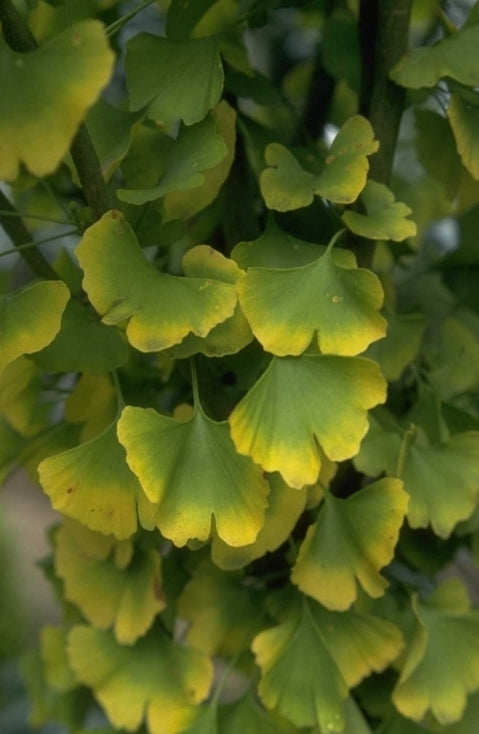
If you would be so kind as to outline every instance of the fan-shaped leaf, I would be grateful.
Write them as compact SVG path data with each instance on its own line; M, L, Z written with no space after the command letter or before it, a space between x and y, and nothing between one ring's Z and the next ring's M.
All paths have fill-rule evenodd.
M211 115L199 123L188 127L181 127L176 140L170 142L168 138L164 141L165 145L163 168L155 187L146 189L118 189L117 194L119 199L131 204L140 205L160 198L171 192L182 192L201 187L205 182L205 177L202 172L216 167L226 156L228 151L223 138L216 130L215 118Z
M264 374L233 411L229 419L233 440L240 453L249 455L268 472L279 471L288 485L298 489L307 484L314 484L318 477L321 463L317 441L328 457L336 462L354 456L367 429L366 411L384 401L386 386L377 364L362 358L321 355L299 357L273 358Z
M479 123L479 107L473 106L466 103L459 94L452 94L447 113L456 142L458 152L464 165L476 181L479 179L479 144L477 140L476 133Z
M441 725L450 724L460 719L466 706L467 694L477 690L479 686L479 611L462 612L449 609L432 597L426 604L414 599L413 606L417 619L416 631L407 651L399 680L392 694L392 700L402 714L417 721L422 720L427 711L431 711Z
M78 686L78 682L69 664L66 652L67 632L65 628L49 626L42 627L40 635L40 644L41 654L44 664L45 676L47 684L53 690L60 693L67 692Z
M334 202L345 204L354 202L364 187L369 166L367 157L377 151L378 143L374 138L374 132L369 122L364 118L358 115L349 119L339 131L328 152L323 170L317 175L305 171L290 152L284 146L274 143L268 145L265 152L265 159L268 166L262 173L260 179L261 191L268 208L280 211L288 211L306 206L312 203L315 194Z
M387 239L399 242L409 237L414 237L417 231L415 223L407 218L412 210L404 203L395 201L394 194L383 184L378 183L372 180L368 180L360 198L366 209L366 214L347 210L342 216L342 220L351 231L365 238L378 240Z
M151 734L177 734L190 718L190 707L206 699L212 682L213 668L211 661L198 652L175 644L160 630L154 631L138 641L134 647L120 647L110 633L85 626L77 626L70 632L68 652L71 665L79 680L93 689L94 695L115 727L123 727L130 732L136 730L145 718Z
M114 423L102 434L70 450L45 459L38 467L40 481L54 508L94 530L123 539L133 534L137 527L136 497L141 490L137 481L126 463L124 450L116 438L116 427Z
M0 373L7 364L22 355L37 352L52 342L60 329L62 315L70 295L68 289L64 283L55 281L46 281L36 283L9 295L0 295Z
M479 25L475 24L462 29L456 34L445 38L432 46L420 47L410 50L393 68L390 73L390 78L396 83L407 88L418 89L424 87L433 87L441 78L450 77L463 84L475 87L479 86L479 67L475 62L475 54L479 41Z
M0 414L6 418L11 427L23 436L31 438L47 427L50 408L41 397L42 383L42 376L40 371L32 361L25 357L19 357L7 365L0 374Z
M388 326L386 337L370 346L364 356L378 362L386 380L392 381L398 380L406 367L415 359L419 351L426 324L426 317L419 313L404 314L398 313L386 313Z
M282 269L251 268L238 283L237 288L241 305L254 334L266 350L278 356L299 355L306 350L316 336L321 353L354 356L364 351L371 342L385 336L387 324L379 312L383 302L383 290L377 277L369 270L343 267L336 265L329 251L315 262L298 268Z
M2 80L2 94L0 100L0 179L14 180L17 176L20 163L24 163L33 174L40 177L54 171L69 148L71 141L87 110L95 101L108 80L113 66L114 56L108 45L102 24L95 20L86 20L72 26L38 49L27 53L15 53L0 38L0 76Z
M84 373L80 378L74 388L65 401L65 420L70 423L77 424L83 424L80 436L80 444L101 434L115 421L118 411L118 397L110 375L106 374L96 375Z
M136 550L126 565L122 563L120 568L114 560L115 547L105 559L90 551L97 533L78 525L72 533L73 521L67 521L55 532L55 572L64 581L65 599L77 605L88 622L100 629L112 628L118 643L131 645L150 628L157 613L166 606L161 594L160 557L154 550Z
M83 239L75 250L85 274L83 284L96 310L103 316L103 322L110 325L129 318L126 334L131 344L141 351L158 351L177 344L190 332L203 337L207 335L212 328L232 315L236 304L236 297L230 286L218 281L196 278L192 279L182 278L159 272L145 260L132 230L119 212L113 211L104 215L101 220L88 229Z
M188 421L181 422L159 414L151 409L125 407L118 424L118 435L127 452L127 460L131 468L139 478L148 500L154 505L153 518L164 535L180 547L190 539L207 540L210 534L213 518L218 535L227 543L235 546L254 541L263 525L269 487L260 470L250 460L238 455L230 438L227 423L217 423L209 419L199 408Z
M343 500L335 498L330 492L326 493L317 523L311 525L301 546L291 577L293 582L303 591L332 610L346 610L357 599L358 584L372 597L381 597L389 583L378 572L391 561L407 507L408 497L402 487L402 481L395 479L383 479Z
M210 656L218 655L229 658L248 645L258 628L259 616L247 589L242 583L242 576L238 573L227 573L217 568L206 558L197 568L192 578L183 590L178 602L178 614L190 623L186 639L192 646Z
M148 115L159 124L167 126L181 119L187 126L200 121L218 102L222 92L224 77L219 51L219 37L210 37L179 42L142 33L133 37L127 44L126 69L127 81L130 97L130 107L134 111L148 105Z

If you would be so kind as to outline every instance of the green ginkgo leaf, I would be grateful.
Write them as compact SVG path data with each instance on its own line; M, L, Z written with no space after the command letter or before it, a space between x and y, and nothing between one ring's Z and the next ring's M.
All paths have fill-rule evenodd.
M377 240L387 239L399 242L409 237L414 237L417 231L415 223L407 218L412 210L406 204L396 201L394 195L388 187L369 179L360 196L362 202L366 210L366 215L353 211L346 211L342 216L342 220L350 230L361 237Z
M278 356L299 355L306 350L314 338L323 354L354 356L365 350L370 343L383 337L386 333L387 323L379 312L383 302L383 292L379 279L369 270L336 265L329 250L312 264L286 269L251 268L238 283L237 289L241 306L255 336L266 350Z
M13 429L23 436L30 438L47 428L50 409L49 405L42 399L42 375L40 371L32 361L25 357L19 357L7 365L0 374L0 413L8 422Z
M349 697L345 702L343 707L345 718L345 725L341 734L372 734L372 730L366 720L358 705L352 697ZM328 734L327 730L316 728L310 734Z
M269 477L269 482L271 489L268 499L268 505L265 515L264 525L254 543L238 547L232 547L224 542L216 535L213 539L211 551L213 562L221 568L227 570L241 568L256 559L277 549L289 536L306 506L307 490L293 490L284 483L279 474L274 474Z
M462 29L457 33L441 40L434 45L415 48L409 51L390 71L390 77L395 83L408 88L417 89L424 87L433 87L441 78L450 77L460 83L474 87L479 86L479 67L475 62L475 55L479 40L479 25L473 24Z
M213 675L213 667L210 660L197 651L176 644L161 630L155 630L139 640L134 647L119 646L111 633L85 626L77 626L72 629L69 636L68 653L71 665L80 682L92 688L95 697L115 727L123 727L128 731L135 731L145 719L151 734L177 734L191 719L191 706L200 703L208 695Z
M183 120L186 125L191 125L202 120L206 115L219 101L223 87L224 76L219 51L220 37L210 37L185 41L177 41L142 33L136 35L128 42L125 66L130 100L130 110L137 111L148 104L148 116L162 126L168 126L179 120Z
M45 281L36 283L9 295L0 295L0 374L8 363L25 354L31 354L39 351L52 342L60 329L62 316L70 295L68 289L64 283L59 281Z
M50 498L53 508L85 525L92 530L121 539L128 538L136 531L137 521L136 498L141 489L136 478L130 470L126 462L124 449L118 442L116 435L116 427L113 423L104 433L72 449L45 459L38 467L40 482L45 492Z
M100 373L114 370L128 360L128 346L122 334L117 330L100 322L97 315L80 302L72 299L68 303L63 314L60 330L53 341L46 347L34 355L34 362L44 370L51 372L80 372Z
M115 547L106 558L99 557L90 550L97 534L83 526L78 526L72 531L73 521L65 521L55 534L55 572L63 580L65 599L76 604L87 621L96 627L104 630L112 628L118 643L131 645L151 627L155 617L166 605L161 593L160 558L158 553L152 549L136 550L126 565L119 567L115 561Z
M60 693L65 693L78 686L78 682L70 666L66 652L67 634L67 629L60 627L46 626L41 629L40 636L40 646L41 654L44 665L45 678L48 685L53 691Z
M9 48L4 40L0 38L0 76L2 80L2 93L0 101L0 179L12 180L17 177L20 163L24 164L34 175L41 177L54 171L69 148L71 141L87 110L95 101L108 81L114 63L114 55L110 49L102 24L95 20L86 20L72 26L38 49L27 53L16 53Z
M65 402L65 420L72 424L82 424L80 436L80 444L96 437L102 433L115 421L118 411L118 396L110 375L106 374L95 374L83 373Z
M329 609L341 611L349 608L358 596L358 584L373 598L382 596L389 584L379 571L392 560L400 529L407 511L408 495L404 492L401 481L396 479L382 479L342 501L327 491L317 522L309 527L292 572L291 579L303 592L308 594Z
M258 691L261 699L267 708L274 709L298 726L310 726L317 725L326 732L342 732L345 724L344 704L349 688L354 686L373 671L381 671L394 660L402 649L403 641L399 630L389 621L356 612L329 612L314 602L303 600L302 604L290 608L280 625L262 632L254 639L252 648L262 673Z
M179 730L177 734L218 734L218 723L217 719L218 709L217 702L213 699L210 703L202 707L198 707L192 708L190 719L187 724Z
M346 204L354 202L365 186L369 165L367 157L377 151L379 143L374 138L374 131L366 118L356 115L348 120L339 131L328 152L323 170L317 175L304 170L293 155L282 145L275 143L268 144L265 153L265 159L268 166L262 173L260 179L261 191L268 208L280 211L288 211L310 205L316 195L337 203Z
M479 106L473 106L469 104L458 94L452 94L447 112L449 120L456 142L458 152L464 165L474 179L479 180L479 143L476 136L476 132L479 124Z
M20 458L25 444L25 440L19 433L18 434L1 414L0 416L0 485L4 483L13 467Z
M183 192L200 187L205 183L205 177L202 172L216 167L226 156L228 152L224 139L217 131L214 116L210 115L202 121L189 127L181 127L177 139L173 141L165 140L164 158L159 179L153 188L143 189L118 189L117 194L119 199L131 204L140 205L160 198L171 192Z
M247 733L268 734L298 734L298 730L289 722L275 713L266 710L250 691L235 703L219 708L220 734L243 734Z
M154 506L154 519L163 535L181 547L190 539L207 540L211 533L213 518L217 533L226 543L235 546L254 541L263 525L269 487L260 470L250 459L237 454L231 440L226 422L217 423L206 416L200 407L195 410L192 417L185 421L178 421L158 413L152 409L125 407L118 424L118 436L126 450L128 464L137 476L148 499Z
M215 4L218 0L195 0L194 4L187 0L172 0L169 6L166 22L166 30L168 37L176 40L180 40L188 38L195 27L211 6Z
M183 278L160 272L144 258L134 233L119 211L113 211L104 215L101 220L89 228L75 250L84 274L83 284L94 307L102 316L103 323L111 325L129 318L126 334L131 344L141 351L147 352L165 349L178 343L190 332L202 337L206 336L213 327L232 316L237 300L234 291L226 283L199 278Z
M250 456L268 472L279 471L288 485L298 489L307 484L314 484L318 478L321 462L318 443L331 460L340 461L355 455L368 426L366 411L384 401L386 396L386 384L376 363L359 357L319 355L297 357L273 358L265 372L235 408L229 419L232 437L238 451Z
M386 337L379 341L370 345L365 356L378 362L387 381L397 381L407 366L417 357L426 325L426 317L419 313L392 313L386 312L388 327Z
M220 162L212 167L202 170L201 174L203 181L200 185L185 191L173 191L165 195L163 202L163 209L165 216L165 220L188 220L215 200L230 171L234 159L236 138L236 111L223 99L212 111L212 115L215 121L217 135L223 139L227 152Z
M251 329L243 313L238 302L232 317L214 327L204 339L190 334L178 345L171 348L170 353L173 358L185 358L200 352L212 357L218 357L238 352L253 340ZM184 274L190 278L205 278L229 284L234 293L237 281L244 273L233 260L228 259L212 248L206 245L199 245L188 251L183 258L182 263Z
M452 609L445 605L439 589L432 598L423 603L414 598L413 607L417 620L415 633L408 647L399 679L392 693L392 700L402 715L420 722L429 710L441 725L451 724L460 719L465 709L468 695L479 688L479 612Z
M424 445L419 441L415 441L408 450L402 475L405 489L410 496L408 512L408 520L411 527L416 528L431 526L437 536L447 538L459 521L468 519L474 510L479 497L479 431L469 431L453 435L444 443ZM408 441L407 435L404 440Z
M227 573L217 568L206 558L197 568L192 578L183 590L178 601L178 615L189 623L186 639L191 646L210 656L220 655L229 658L248 645L258 629L259 620L258 611L255 607L247 588L242 582L242 575L238 573Z

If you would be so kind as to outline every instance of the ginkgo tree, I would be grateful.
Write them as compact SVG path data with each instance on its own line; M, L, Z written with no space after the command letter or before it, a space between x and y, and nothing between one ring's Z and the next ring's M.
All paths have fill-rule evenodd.
M29 696L31 726L57 725L64 734L403 734L473 734L479 719L479 609L453 563L459 549L475 575L479 574L479 246L479 4L469 0L148 0L0 0L0 244L0 481L22 466L57 512L43 568L57 598L62 621L42 628L36 649L23 650L18 662ZM9 578L0 612L0 675L21 645L9 644L16 613ZM0 569L8 577L6 542L0 538Z

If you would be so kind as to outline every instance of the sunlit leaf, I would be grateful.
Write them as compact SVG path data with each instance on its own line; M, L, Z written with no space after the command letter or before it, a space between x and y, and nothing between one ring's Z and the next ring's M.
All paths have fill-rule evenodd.
M275 550L288 538L305 507L307 498L306 490L293 490L284 483L279 474L274 474L269 477L271 491L268 497L268 506L266 510L264 525L254 543L238 547L232 547L221 540L218 536L214 536L212 544L212 559L216 565L226 570L241 568L257 558Z
M372 180L368 180L360 196L362 202L366 210L366 214L353 211L346 211L342 216L342 220L351 231L365 238L377 240L387 239L399 242L409 237L414 237L417 231L415 223L407 218L412 210L406 204L396 201L393 193L383 184L378 183Z
M176 141L166 139L162 169L158 180L153 188L143 189L118 189L117 194L119 199L131 204L140 205L160 198L171 192L183 192L203 186L205 182L205 177L202 172L214 168L226 158L228 151L223 137L217 132L214 115L210 115L202 121L189 127L181 127Z
M212 328L232 315L236 304L236 296L229 286L218 281L196 278L183 278L160 272L144 258L132 229L119 212L113 211L104 215L100 221L88 229L75 251L85 274L83 284L93 305L103 317L103 322L110 325L129 318L126 334L131 344L141 351L158 351L177 344L190 332L202 337L206 336Z
M124 450L116 438L116 427L114 423L104 433L70 450L45 459L38 468L41 485L50 498L53 508L76 520L93 530L122 539L132 535L137 527L136 497L141 490L137 480L126 463Z
M49 344L54 339L60 328L62 315L70 295L68 289L63 282L55 281L45 281L32 284L21 290L8 295L0 295L0 373L7 364L22 355L37 352Z
M87 621L96 627L104 630L112 628L118 643L131 645L150 628L157 613L166 606L161 594L160 561L159 554L153 550L136 550L126 566L118 567L112 553L106 558L99 558L89 550L96 533L78 524L73 533L73 522L66 521L55 533L55 568L57 575L64 581L65 599L77 605Z
M232 317L214 327L204 339L190 334L178 345L171 348L170 353L175 358L185 358L201 351L208 356L217 357L238 352L253 340L251 329L238 302ZM237 281L244 274L233 260L228 259L207 245L200 245L188 251L183 258L182 263L184 274L190 278L205 278L229 284L234 292Z
M79 680L93 689L94 695L115 727L123 727L130 732L136 730L145 718L151 734L176 734L188 721L191 705L199 703L207 697L212 682L213 668L211 661L195 650L183 647L172 642L163 631L157 630L140 639L133 647L120 646L110 633L85 626L76 626L70 633L68 650L71 665Z
M233 411L229 419L233 441L240 453L249 455L268 472L279 471L288 485L298 489L307 484L315 484L320 470L320 456L317 442L332 461L341 461L357 454L360 442L367 430L366 411L385 400L385 382L376 364L363 358L321 355L283 358L273 358L263 375Z
M181 119L187 125L191 125L202 120L210 109L218 103L222 91L224 76L219 51L219 38L215 37L178 41L141 33L134 36L127 44L126 69L127 82L130 98L130 108L135 111L148 105L148 116L159 124L167 126Z
M95 20L86 20L72 26L37 50L26 53L16 53L7 46L4 40L0 38L0 76L2 80L2 94L0 100L0 179L15 180L21 161L35 176L43 176L54 171L67 151L73 137L87 110L94 102L109 79L115 57L109 47L102 24Z
M260 179L261 191L268 208L280 211L287 211L306 206L312 203L315 194L336 203L346 204L354 202L365 186L369 165L367 157L377 151L378 143L374 138L374 132L370 124L365 118L358 115L351 118L343 125L333 142L328 152L323 170L317 175L304 170L293 155L283 146L276 143L268 145L265 152L265 159L268 166L262 173Z
M371 342L385 336L387 324L379 312L383 302L383 292L379 279L369 270L337 266L329 251L311 264L287 269L250 268L237 286L240 303L255 336L266 350L278 356L301 355L315 338L322 353L349 356L354 356L364 351Z
M341 611L350 607L357 597L359 584L371 597L381 597L389 584L379 571L392 560L400 529L407 509L408 497L402 487L402 481L395 479L383 479L343 500L335 497L330 492L326 492L317 522L309 527L292 572L291 579L303 592L308 594L329 609Z
M254 541L263 525L269 487L260 470L250 459L238 455L230 438L227 422L218 423L208 418L200 408L195 409L192 417L186 421L178 421L148 409L125 407L118 424L118 435L126 451L129 465L138 477L149 501L154 504L154 519L163 535L181 547L190 539L208 540L214 518L217 534L228 544L235 546Z
M110 371L115 369L126 362L128 358L128 348L123 336L115 329L100 322L96 314L78 301L70 299L63 313L60 330L53 341L45 348L34 355L34 362L45 371L54 372L71 372L86 371L94 373Z
M465 710L468 694L479 689L479 611L457 611L449 608L433 597L422 603L416 598L412 601L417 620L415 633L408 648L399 679L392 695L393 702L402 714L416 721L421 721L427 711L431 711L440 724L447 725L459 720Z
M172 220L177 219L186 220L192 217L215 200L230 171L234 159L236 138L236 111L223 99L212 111L216 126L216 132L223 140L227 150L226 154L218 164L203 170L201 174L203 181L200 185L185 191L173 191L165 195L163 206L166 220Z
M479 86L479 67L475 62L475 51L479 42L479 25L474 24L461 30L456 34L449 36L430 46L418 47L409 51L390 71L390 77L395 83L408 88L417 89L424 87L433 87L441 78L449 77L463 84L474 87Z
M225 657L230 657L248 645L258 628L259 616L247 588L242 582L242 575L238 573L227 573L217 568L206 558L197 568L192 578L183 590L178 603L178 614L190 624L186 638L191 646L210 656L219 655Z

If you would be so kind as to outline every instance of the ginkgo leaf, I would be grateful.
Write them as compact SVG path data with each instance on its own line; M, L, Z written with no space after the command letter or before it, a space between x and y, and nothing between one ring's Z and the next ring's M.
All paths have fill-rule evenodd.
M374 138L374 131L366 118L356 115L349 119L339 131L328 152L323 170L317 175L304 170L293 155L282 145L275 143L268 144L265 153L265 159L268 166L262 173L260 179L261 191L268 208L280 211L288 211L310 205L316 195L337 203L346 204L354 202L365 186L369 165L367 157L377 151L379 143Z
M101 434L115 421L118 411L118 397L110 375L106 374L93 375L88 373L83 373L74 388L65 401L65 421L74 424L83 424L80 435L80 444Z
M169 6L166 21L166 30L168 37L176 40L180 40L188 38L195 27L209 8L217 2L217 0L195 0L194 4L187 0L172 0Z
M345 725L341 734L372 734L372 730L366 720L361 710L353 698L349 697L345 702L343 707L345 719ZM311 734L329 734L326 730L317 728L313 730Z
M379 312L383 302L383 292L379 279L370 270L337 266L329 250L312 264L286 269L251 268L238 283L237 289L241 306L255 336L266 350L278 356L292 355L297 356L304 352L315 338L322 353L354 356L365 350L370 343L383 337L386 333L387 323Z
M399 679L392 693L392 699L395 705L402 714L416 721L421 721L428 710L432 712L439 723L444 725L451 724L460 719L466 706L467 695L479 688L479 611L457 611L446 607L435 600L434 597L422 603L417 598L413 599L413 607L417 620L415 633L407 650Z
M141 489L136 478L130 470L126 462L124 449L118 442L116 435L116 427L113 423L104 433L72 449L45 459L38 468L41 485L50 498L53 508L72 518L77 520L92 530L122 539L130 536L136 531L137 523L136 498Z
M111 633L85 626L76 626L70 632L68 650L70 663L80 682L91 687L96 698L115 727L123 727L128 731L135 731L145 718L151 734L177 734L190 718L190 707L206 699L212 682L213 668L211 661L196 650L183 647L171 641L163 631L155 630L139 640L134 647L119 646Z
M160 272L144 258L134 233L119 211L113 211L104 215L101 220L89 228L75 250L84 274L83 284L94 307L102 316L103 323L110 325L129 318L126 334L131 344L141 351L147 352L165 349L178 343L190 332L202 337L206 336L213 327L232 316L236 303L236 295L227 284L202 278L183 278Z
M162 170L159 179L153 188L143 189L118 189L117 194L119 199L131 204L140 205L160 198L171 192L182 192L202 186L205 182L205 178L202 172L215 167L226 157L228 151L223 138L217 131L214 117L210 115L206 118L193 126L180 128L177 139L166 145Z
M479 496L479 431L469 431L451 436L445 443L424 445L417 441L408 449L402 476L404 487L410 496L408 515L409 524L414 528L426 527L431 525L436 535L445 539L449 536L457 523L470 517L477 503Z
M268 499L268 506L266 510L264 525L254 543L238 547L232 547L221 540L218 536L214 536L211 548L212 561L221 568L227 570L241 568L256 559L277 549L289 536L306 506L307 490L293 490L284 483L279 474L274 474L269 477L269 482L271 489Z
M55 571L64 583L64 598L78 606L87 621L96 627L104 630L112 628L118 643L131 645L150 628L155 617L166 605L161 593L160 560L159 554L151 549L137 549L125 565L118 566L112 551L107 558L99 558L89 550L97 535L86 527L78 526L75 533L71 532L72 522L65 521L55 533Z
M162 534L181 547L190 539L208 540L214 518L217 534L228 544L235 546L254 541L263 525L269 487L260 470L250 459L237 454L231 440L226 422L218 423L210 419L198 407L188 421L177 421L150 409L125 407L118 424L118 436L126 450L129 466L138 477L149 501L155 505L154 518Z
M51 372L104 372L111 371L128 361L128 346L123 336L114 328L101 323L95 313L77 300L71 299L66 306L62 318L60 331L49 345L34 355L34 362L44 370Z
M479 86L479 68L474 62L474 56L479 40L479 25L474 24L460 30L457 34L446 37L434 45L415 48L409 51L391 70L389 76L397 84L408 88L417 89L424 87L433 87L441 78L450 77L460 83L474 87Z
M49 406L42 398L42 373L31 360L25 357L19 357L7 365L0 374L0 413L17 432L23 436L31 438L47 427L48 423Z
M0 415L0 485L4 483L13 467L20 458L25 444L25 439L10 426L3 416Z
M0 295L0 373L8 363L25 354L30 354L39 351L52 342L60 329L62 316L70 295L68 289L64 283L59 281L43 281L28 286L24 289L8 295Z
M217 722L218 707L216 701L212 699L211 703L201 707L196 707L192 709L190 719L187 724L187 725L178 730L178 734L218 734L218 720Z
M344 727L343 703L348 694L348 689L343 677L325 643L312 615L308 604L303 604L300 612L290 616L278 626L266 630L258 634L253 641L252 648L261 671L261 677L258 689L260 698L267 708L276 710L284 717L300 727L319 725L327 731L341 733Z
M134 36L128 43L125 63L131 110L135 111L147 105L149 117L165 127L181 119L187 125L191 125L202 120L206 115L219 101L223 87L224 76L219 51L219 38L214 36L205 38L177 41L142 33Z
M103 25L98 21L89 19L73 25L40 48L26 53L16 53L8 47L4 40L0 38L0 76L2 80L2 93L0 101L0 179L12 180L17 177L20 163L24 164L34 175L41 177L54 171L69 148L71 141L87 110L95 101L108 80L113 67L114 55L109 47Z
M479 123L479 106L476 107L466 103L459 94L452 94L447 113L456 142L458 152L464 165L470 173L474 179L479 180L479 143L476 137L476 133Z
M163 208L166 221L177 219L188 220L215 200L224 182L228 176L234 159L236 138L236 111L223 99L212 111L212 115L215 121L216 133L223 139L227 152L220 162L211 168L204 169L201 173L203 181L198 187L184 191L173 191L166 194L163 203Z
M204 339L190 334L178 345L171 348L170 353L174 358L185 358L199 352L217 357L238 352L253 340L251 329L238 302L232 317L214 327ZM202 278L216 280L230 285L232 290L236 293L236 284L238 280L244 273L233 260L228 259L212 248L206 245L199 245L188 251L183 257L182 264L184 274L190 278Z
M327 491L317 522L309 528L292 571L291 580L303 591L331 610L346 610L357 599L358 584L373 598L382 596L389 583L379 572L392 560L400 529L407 510L408 496L404 491L400 479L382 479L342 501Z
M235 408L229 419L232 437L238 451L250 456L268 472L279 471L288 485L298 489L317 480L321 464L317 442L332 461L340 461L355 455L367 430L367 410L384 401L386 396L386 385L377 364L363 358L319 355L296 357L273 358L265 372Z
M351 231L364 238L381 240L387 239L399 242L409 237L414 237L417 231L415 223L407 218L413 212L406 204L396 201L394 195L387 186L372 180L368 180L360 196L366 210L366 215L353 211L346 211L342 216L342 220Z
M184 588L178 600L178 614L190 624L186 639L191 646L210 656L220 655L226 657L230 657L249 644L258 629L259 619L258 612L246 587L242 582L242 575L238 573L227 573L217 568L206 558L197 568L192 578Z
M297 734L298 730L289 722L275 713L266 710L252 693L248 692L245 696L232 704L219 708L219 714L220 728L221 734L243 734L247 732L253 734Z
M254 639L252 647L261 670L261 677L258 692L266 708L275 709L298 726L312 726L316 724L325 732L342 732L345 724L344 704L349 688L354 686L373 671L381 671L395 659L403 647L402 637L398 629L390 622L370 615L351 611L342 613L330 612L317 604L303 599L303 604L290 607L280 625L262 632Z

